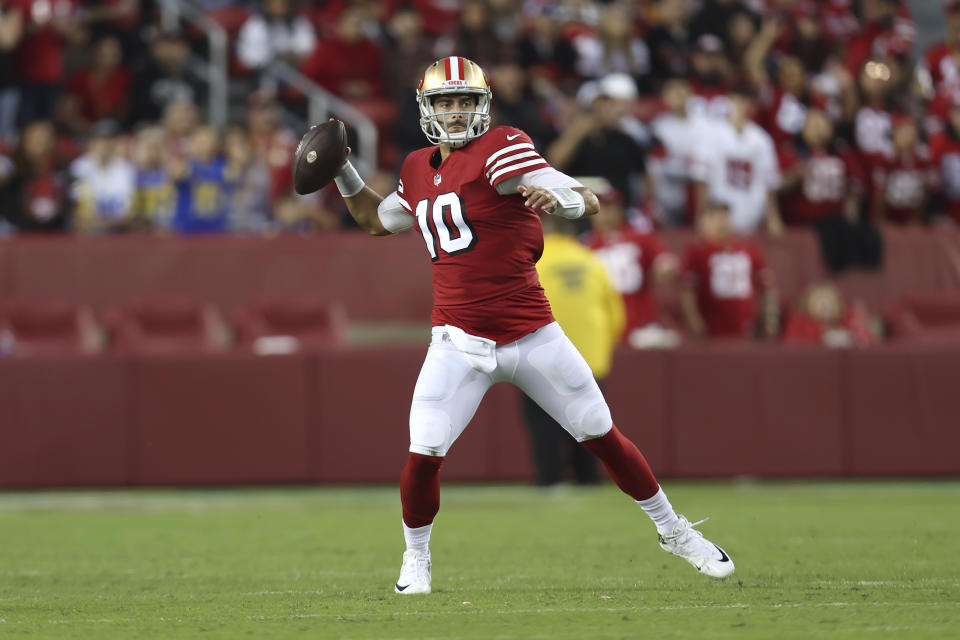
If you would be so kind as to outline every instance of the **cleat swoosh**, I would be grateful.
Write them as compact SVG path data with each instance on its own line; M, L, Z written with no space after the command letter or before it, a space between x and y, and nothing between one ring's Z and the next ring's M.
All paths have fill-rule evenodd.
M721 555L721 560L720 558L719 562L730 562L730 559L723 549L718 546L719 545L714 544L713 546L719 551Z
M407 589L410 585L401 586L398 584L396 584L395 587L398 590L396 591L402 592Z

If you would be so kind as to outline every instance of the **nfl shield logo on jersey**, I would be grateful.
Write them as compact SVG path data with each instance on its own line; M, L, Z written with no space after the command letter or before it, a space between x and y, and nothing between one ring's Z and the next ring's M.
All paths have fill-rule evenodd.
M440 174L436 174L434 177L433 181L435 186L439 186L441 182L442 178Z

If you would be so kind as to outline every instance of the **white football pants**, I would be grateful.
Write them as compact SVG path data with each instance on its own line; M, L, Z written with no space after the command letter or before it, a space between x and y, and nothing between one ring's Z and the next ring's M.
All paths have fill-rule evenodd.
M453 344L447 326L433 327L431 343L415 387L410 416L410 451L428 456L444 456L472 418L486 392L493 384L505 381L513 383L539 405L579 442L603 436L613 427L610 411L588 365L557 323L553 322L513 343L494 347L488 366L480 368Z

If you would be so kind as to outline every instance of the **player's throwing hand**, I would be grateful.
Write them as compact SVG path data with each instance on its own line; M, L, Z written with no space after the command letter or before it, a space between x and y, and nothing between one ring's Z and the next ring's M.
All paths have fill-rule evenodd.
M526 197L524 205L538 212L542 211L548 213L552 213L558 205L558 200L548 189L538 186L534 186L527 188L521 185L516 188L520 194Z

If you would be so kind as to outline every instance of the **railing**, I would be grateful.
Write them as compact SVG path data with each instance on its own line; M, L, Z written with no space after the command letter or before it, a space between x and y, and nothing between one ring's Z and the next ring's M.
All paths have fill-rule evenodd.
M221 129L227 125L228 115L228 38L224 29L191 3L178 0L161 0L161 20L164 28L176 28L181 17L205 33L208 42L210 58L207 62L191 54L188 69L206 82L208 86L208 119L211 124Z
M357 108L321 87L284 61L276 60L267 67L263 76L263 81L269 84L271 80L279 81L303 93L308 99L308 124L317 124L326 120L331 114L335 114L351 124L357 134L358 140L357 148L351 158L361 172L368 175L377 168L377 156L378 134L375 124Z
M261 75L261 84L275 88L279 82L289 86L306 95L308 108L308 121L303 127L324 122L332 113L348 122L356 132L358 138L357 147L351 157L361 172L368 175L378 167L378 133L374 122L357 108L318 85L286 62L278 60L268 65ZM209 44L210 60L206 61L191 56L190 69L206 81L209 89L208 116L210 123L219 128L226 126L228 118L229 96L229 58L227 34L221 26L211 19L191 0L161 0L161 20L165 28L175 28L182 19L204 32Z

